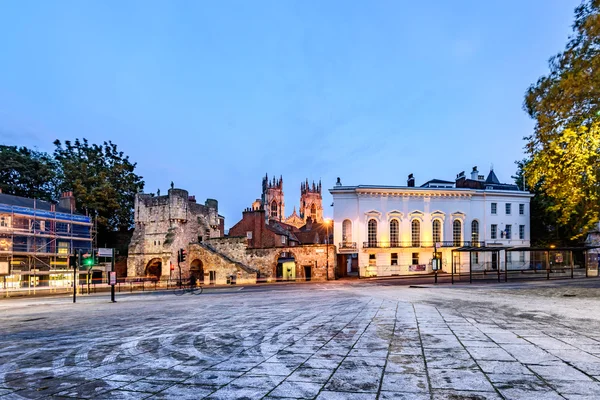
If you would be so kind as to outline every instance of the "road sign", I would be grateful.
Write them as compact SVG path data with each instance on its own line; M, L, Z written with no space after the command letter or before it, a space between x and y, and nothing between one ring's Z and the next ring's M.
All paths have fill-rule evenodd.
M109 248L98 248L97 251L98 257L112 257L112 253L113 249Z
M116 285L117 281L116 272L112 271L109 274L109 285L113 285L112 286Z

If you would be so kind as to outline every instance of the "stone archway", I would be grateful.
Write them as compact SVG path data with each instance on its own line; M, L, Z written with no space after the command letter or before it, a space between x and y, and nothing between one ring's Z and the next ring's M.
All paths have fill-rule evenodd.
M145 276L148 277L154 277L159 280L162 274L162 259L158 258L152 258L147 264L145 270Z
M202 261L199 259L194 259L190 264L190 275L195 277L200 284L204 283L204 270Z
M293 253L289 251L284 252L280 252L277 256L274 274L275 280L279 281L284 280L296 280L296 261L295 257Z

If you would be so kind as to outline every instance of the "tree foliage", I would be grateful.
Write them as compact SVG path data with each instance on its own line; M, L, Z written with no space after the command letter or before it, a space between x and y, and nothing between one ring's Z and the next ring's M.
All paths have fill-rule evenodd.
M56 162L52 157L46 153L32 150L25 147L10 146L0 145L0 187L3 193L32 198L36 198L49 201L53 200L56 195L57 187Z
M580 237L597 222L600 214L598 175L600 171L599 155L600 137L599 123L600 117L600 0L588 0L575 9L574 33L570 38L564 51L551 58L549 63L550 73L540 79L528 89L523 107L536 122L534 133L527 138L526 151L529 159L524 168L527 183L549 197L548 212L554 214L564 231L569 231L572 239Z
M133 222L133 210L135 194L143 189L142 177L134 173L136 164L130 162L128 157L121 151L117 150L117 145L111 142L105 142L101 145L91 144L85 139L81 140L77 139L73 142L65 140L64 145L58 140L54 141L55 147L54 156L59 166L58 171L61 191L73 191L74 195L77 200L77 207L80 212L84 212L96 218L98 226L99 235L112 231L129 229Z

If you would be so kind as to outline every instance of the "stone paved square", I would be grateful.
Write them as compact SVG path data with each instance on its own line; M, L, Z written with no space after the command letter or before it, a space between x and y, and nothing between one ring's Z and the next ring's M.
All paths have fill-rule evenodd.
M141 294L121 294L116 304L109 303L107 295L81 296L74 305L68 297L1 299L0 305L0 400L48 398L149 399L461 399L589 399L600 398L600 320L600 280L475 285L429 285L416 289L392 281L370 282L343 281L324 284L300 284L245 287L207 288L201 296L175 296L167 291Z

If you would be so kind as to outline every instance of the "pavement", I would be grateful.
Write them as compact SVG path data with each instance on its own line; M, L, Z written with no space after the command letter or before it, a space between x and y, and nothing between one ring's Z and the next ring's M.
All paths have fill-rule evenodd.
M75 305L69 296L5 299L0 302L0 400L46 398L150 399L290 399L597 399L600 394L600 279L468 285L402 285L394 281L368 282L333 282L297 285L209 288L201 295L176 296L166 291L118 295L116 303L110 303L107 293L79 297Z

